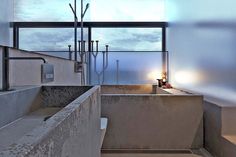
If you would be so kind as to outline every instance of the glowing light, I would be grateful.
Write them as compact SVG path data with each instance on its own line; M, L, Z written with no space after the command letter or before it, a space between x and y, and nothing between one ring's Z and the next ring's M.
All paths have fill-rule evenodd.
M149 72L147 76L149 80L157 81L155 80L157 79L161 79L162 78L162 74L160 70L153 70L155 71L151 71L150 74Z
M199 75L196 74L196 72L186 71L178 71L180 72L176 72L175 77L175 79L176 83L183 84L192 84L198 82L199 78Z

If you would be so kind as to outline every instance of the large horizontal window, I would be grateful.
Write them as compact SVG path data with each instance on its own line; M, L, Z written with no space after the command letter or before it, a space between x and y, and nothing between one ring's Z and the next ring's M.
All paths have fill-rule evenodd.
M138 84L155 83L156 80L161 73L165 62L163 62L163 54L167 52L162 52L165 45L165 37L163 32L165 29L163 23L134 23L130 24L125 22L121 25L116 22L108 22L100 23L92 22L90 23L86 23L84 30L84 39L86 42L86 52L84 56L84 61L86 61L87 67L87 73L89 77L89 83L94 84ZM74 32L73 23L66 23L63 22L59 23L16 23L21 25L19 28L19 35L16 29L15 31L16 41L20 49L38 52L65 58L71 58L73 61L75 56L74 49ZM99 41L99 53L88 51L89 49L88 41ZM77 42L77 47L80 40L80 30L78 27ZM106 50L105 45L109 45L109 51L107 56L104 51ZM71 49L72 53L68 53L68 45L71 45ZM95 52L96 48L96 42L94 42L93 49ZM81 56L77 54L78 62ZM37 24L40 26L45 28L37 28ZM103 71L103 66L106 69ZM47 24L45 25L40 25L41 24Z
M99 42L100 48L99 46L100 51L104 50L104 47L107 43L109 46L111 51L161 51L162 49L162 29L160 28L93 28L92 31L92 39L95 40L99 40Z
M19 34L19 48L22 49L31 51L35 51L52 55L68 58L68 45L71 45L71 51L74 51L74 29L72 28L21 28ZM88 32L86 28L84 30L84 40L88 41ZM80 29L78 29L77 39L80 40Z

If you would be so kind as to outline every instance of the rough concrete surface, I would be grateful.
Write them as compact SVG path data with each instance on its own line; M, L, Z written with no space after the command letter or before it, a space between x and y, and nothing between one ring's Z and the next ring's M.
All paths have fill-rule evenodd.
M11 60L10 63L9 74L10 72L10 85L13 86L35 85L70 85L77 86L81 84L80 75L81 77L80 73L75 73L74 70L74 61L72 61L65 59L60 58L47 55L20 50L10 48L9 53L10 57L42 57L47 60L48 63L53 65L54 67L54 81L52 82L47 83L43 84L41 82L41 64L43 64L44 63L40 60Z
M40 106L41 101L38 99L40 94L41 88L39 87L30 87L26 88L13 91L5 92L1 92L0 95L0 128L5 125L25 115L35 108L39 108L35 106Z
M100 87L93 87L61 110L41 125L37 127L31 131L26 133L25 135L10 146L1 151L0 154L1 157L16 157L20 156L29 157L76 157L80 156L85 157L100 157L100 134L101 136L100 127Z
M200 155L190 154L102 154L102 157L204 157Z
M117 94L114 95L110 94L102 94L102 116L108 117L109 121L107 131L103 145L103 149L182 149L199 148L203 147L203 100L202 96L166 95L139 95L131 94L133 95Z
M101 90L102 94L171 94L163 90L158 87L157 86L157 85L148 84L146 85L103 85L101 86Z

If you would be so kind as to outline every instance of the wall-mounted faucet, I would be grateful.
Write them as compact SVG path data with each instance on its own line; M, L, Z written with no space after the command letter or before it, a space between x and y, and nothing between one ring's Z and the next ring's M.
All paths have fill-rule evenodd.
M6 91L10 90L9 71L9 64L10 60L42 60L44 64L42 64L41 69L41 82L44 83L50 82L54 80L54 69L53 65L48 64L44 58L42 57L9 57L9 47L5 47L3 48L2 59L2 90L0 91Z

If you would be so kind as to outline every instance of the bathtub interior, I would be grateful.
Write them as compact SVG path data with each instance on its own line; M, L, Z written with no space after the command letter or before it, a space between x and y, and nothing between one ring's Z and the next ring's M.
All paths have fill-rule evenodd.
M104 94L172 94L164 90L156 85L148 84L150 85L102 85L101 88L101 93Z
M4 92L0 93L0 128L24 116L34 114L38 115L43 114L48 115L48 113L53 113L59 109L64 107L74 100L87 91L93 87L89 86L43 86L41 87L30 87L16 88L16 90L8 92Z

